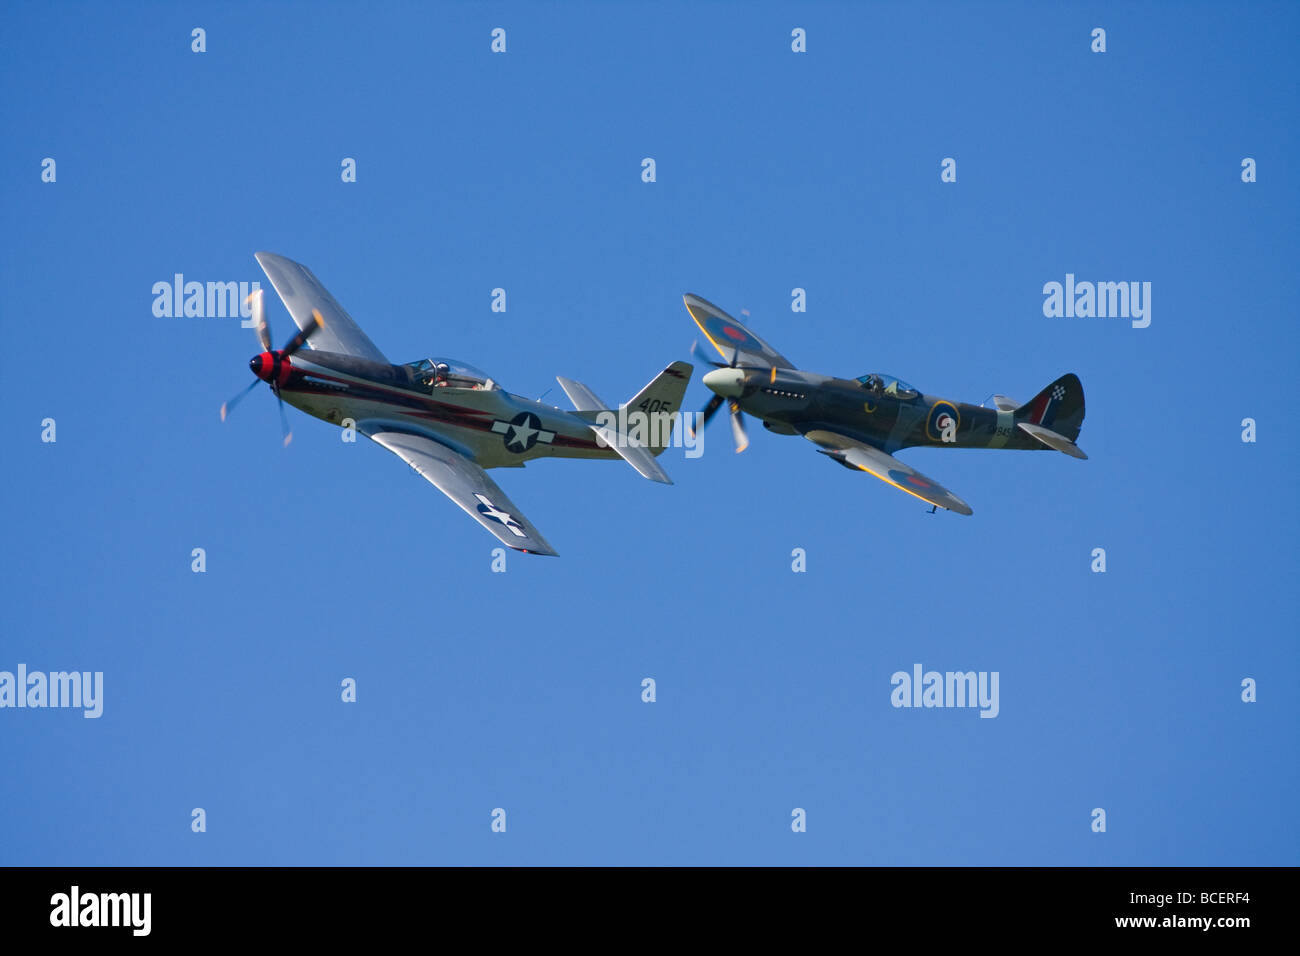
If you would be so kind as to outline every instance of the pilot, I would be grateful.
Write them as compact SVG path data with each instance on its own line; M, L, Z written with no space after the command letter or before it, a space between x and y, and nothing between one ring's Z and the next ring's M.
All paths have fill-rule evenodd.
M883 383L883 381L879 375L871 374L865 382L865 387L870 391L874 393L880 393Z
M448 383L449 366L445 363L439 363L434 367L433 378L433 387L446 387Z

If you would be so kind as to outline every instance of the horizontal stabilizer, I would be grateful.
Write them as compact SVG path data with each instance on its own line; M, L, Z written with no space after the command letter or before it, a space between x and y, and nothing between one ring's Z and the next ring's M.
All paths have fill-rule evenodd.
M1019 408L1020 404L1009 398L1003 395L995 394L993 397L993 401L997 409L1004 412L1013 411Z
M584 412L608 410L609 406L599 399L585 384L563 377L557 377L557 380L577 411Z
M606 446L610 447L644 477L660 483L672 484L671 480L648 449L625 436L620 436L614 429L599 425L589 425Z
M1025 422L1019 422L1017 427L1049 447L1076 458L1087 459L1087 455L1075 444L1063 435L1041 426Z
M646 447L626 436L621 436L616 430L605 425L589 423L589 426L605 445L613 450L643 476L656 482L672 484L671 480ZM580 418L588 419L600 413L613 411L584 384L561 376L556 378L575 408Z

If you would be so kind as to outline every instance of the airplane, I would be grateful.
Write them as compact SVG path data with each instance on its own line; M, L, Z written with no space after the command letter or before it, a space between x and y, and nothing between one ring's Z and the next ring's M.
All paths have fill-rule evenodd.
M897 377L874 372L849 380L803 371L723 310L696 295L684 294L684 303L698 328L726 361L720 363L701 356L697 344L691 349L697 358L714 367L701 381L714 393L700 419L706 425L724 402L728 402L737 453L748 447L743 413L757 416L768 430L783 435L801 435L817 446L818 451L851 470L861 470L933 506L966 515L974 513L967 502L893 456L900 449L919 446L1055 450L1082 460L1088 456L1075 444L1085 413L1081 381L1072 373L1063 374L1023 406L1002 395L993 395L994 409L926 395Z
M580 381L557 379L576 409L573 413L507 392L488 375L471 366L445 358L425 358L399 365L389 361L307 267L275 253L257 252L255 257L299 329L281 350L273 350L260 289L249 295L251 318L262 351L248 362L256 380L221 408L222 422L237 402L263 381L278 398L285 445L293 438L283 408L285 402L331 424L355 430L398 456L507 546L529 554L556 555L556 551L488 475L486 468L518 467L535 458L624 459L643 476L658 483L672 483L655 458L664 451L693 369L688 362L672 362L620 409L611 409ZM646 438L609 427L610 417L628 408L655 409L667 424Z

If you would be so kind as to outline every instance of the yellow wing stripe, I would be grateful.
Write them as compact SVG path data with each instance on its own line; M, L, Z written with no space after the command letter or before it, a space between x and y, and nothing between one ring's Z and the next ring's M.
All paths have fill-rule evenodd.
M930 504L939 504L940 507L948 507L930 499L926 498L907 488L895 482L889 478L861 465L856 465L859 469L864 471L902 491Z
M688 312L701 332L710 343L719 353L723 358L727 358L727 354L714 338L710 335L708 331L692 309L688 306Z

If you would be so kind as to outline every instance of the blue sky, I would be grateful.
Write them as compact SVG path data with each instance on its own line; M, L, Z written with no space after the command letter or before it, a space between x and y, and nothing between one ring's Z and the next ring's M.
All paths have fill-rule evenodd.
M416 4L270 4L19 5L0 36L2 253L5 574L0 579L0 669L103 671L105 713L0 709L0 864L1293 864L1297 854L1296 464L1297 134L1296 6L1288 4ZM223 425L216 409L246 381L255 338L234 319L154 317L155 281L263 281L252 254L266 248L305 262L394 361L446 354L485 368L509 390L565 404L554 376L576 377L610 400L627 398L696 337L680 296L693 291L738 314L802 368L845 376L888 370L935 394L977 403L995 391L1025 400L1066 370L1080 375L1087 397L1083 463L1061 455L918 449L901 456L969 501L973 517L941 513L757 425L739 457L720 417L696 460L665 454L674 487L654 485L617 462L544 461L494 476L560 553L558 560L511 555L506 574L490 573L491 538L386 451L291 410L296 440L284 451L273 401L261 388ZM891 707L891 674L924 668L999 672L1001 713ZM1152 323L1044 317L1042 286L1065 278L1152 282ZM267 295L276 343L293 329L279 300ZM492 28L507 30L507 53L489 52ZM507 289L507 313L489 311L492 288ZM340 182L342 158L357 159L357 183ZM957 159L957 183L939 182L944 157ZM340 702L342 678L357 680L357 703ZM207 53L190 52L192 28L206 29ZM207 573L190 572L192 548L206 549ZM1241 182L1242 158L1257 160L1258 182ZM791 809L807 810L807 833L791 832ZM190 832L192 808L205 808L207 833ZM1257 680L1258 702L1241 702L1242 679ZM807 30L807 53L790 51L793 28ZM657 702L641 702L642 678L657 680ZM805 314L789 308L794 287L808 290ZM495 807L507 810L507 833L490 832ZM642 158L656 159L657 182L641 182ZM806 549L807 573L791 572L792 549ZM42 419L56 419L57 442L41 442ZM696 372L687 407L707 402Z

